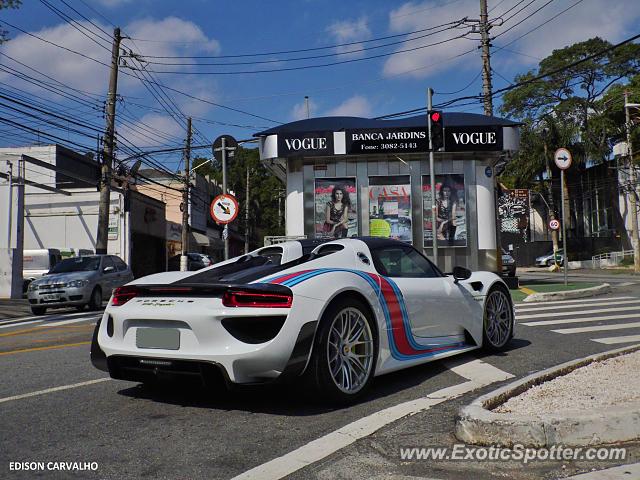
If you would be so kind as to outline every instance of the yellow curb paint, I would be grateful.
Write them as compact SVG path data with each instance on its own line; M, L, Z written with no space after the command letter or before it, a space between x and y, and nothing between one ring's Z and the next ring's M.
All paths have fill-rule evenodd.
M14 331L6 333L0 334L0 337L6 337L26 334L35 332L46 333L56 330L65 329L63 330L80 329L87 329L87 327L93 328L93 325L72 325L68 326L57 326L45 327L47 326L33 328L22 330Z
M528 295L530 295L536 293L535 291L525 287L520 287L519 290L524 293Z
M87 345L91 344L91 342L82 342L78 343L66 344L60 345L56 345L45 347L41 347L25 349L9 351L5 352L0 352L0 356L2 356L20 353L48 350L65 348L69 347L73 347Z

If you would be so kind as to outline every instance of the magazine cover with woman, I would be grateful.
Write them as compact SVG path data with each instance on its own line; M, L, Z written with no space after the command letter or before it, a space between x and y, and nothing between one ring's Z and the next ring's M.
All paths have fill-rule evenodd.
M357 214L357 192L355 179L351 178L333 179L315 179L315 238L346 238L358 235Z
M444 174L435 176L436 184L436 224L437 246L465 247L467 243L466 198L464 174ZM423 178L423 207L424 229L424 246L432 245L432 213L431 209L432 201L430 179L426 174Z

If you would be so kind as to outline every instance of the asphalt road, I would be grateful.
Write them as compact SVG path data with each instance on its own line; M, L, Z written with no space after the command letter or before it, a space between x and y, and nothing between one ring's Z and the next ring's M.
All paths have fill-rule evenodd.
M444 360L377 378L368 396L358 405L340 409L325 407L297 385L243 388L230 393L222 389L210 391L177 384L150 391L134 383L111 380L89 363L89 345L93 326L100 312L64 312L39 318L0 318L0 478L88 478L229 479L281 457L297 459L292 452L301 447L315 451L336 446L327 445L327 435L351 423L386 409L458 386L468 380ZM413 476L444 479L489 478L552 478L574 472L607 467L610 463L543 463L522 468L521 463L401 461L399 447L447 446L457 442L451 433L457 407L500 385L500 381L485 387L439 403L428 410L393 423L293 473L289 478L404 478ZM640 293L640 284L616 287L612 294L579 302L552 305L518 306L516 336L509 351L499 355L465 354L455 361L463 366L479 359L490 366L517 377L590 354L640 342ZM10 471L10 462L51 462L95 462L98 470L78 472L44 471ZM638 447L630 444L631 455L637 455ZM588 330L562 332L576 328Z

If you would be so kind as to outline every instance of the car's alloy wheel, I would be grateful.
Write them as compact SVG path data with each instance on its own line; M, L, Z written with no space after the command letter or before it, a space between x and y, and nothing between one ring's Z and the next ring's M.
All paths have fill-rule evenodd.
M327 358L330 374L336 386L343 392L347 394L354 394L362 389L371 375L374 353L372 333L368 321L361 311L356 308L349 307L340 311L334 318L330 328L327 344Z
M362 395L373 378L378 352L377 332L367 305L356 299L342 299L329 306L323 315L316 333L311 357L306 376L316 391L331 402L344 404L353 402Z
M485 303L485 307L483 325L483 346L490 350L500 350L504 348L512 337L513 329L513 310L509 294L502 288L498 287L492 289L488 294Z

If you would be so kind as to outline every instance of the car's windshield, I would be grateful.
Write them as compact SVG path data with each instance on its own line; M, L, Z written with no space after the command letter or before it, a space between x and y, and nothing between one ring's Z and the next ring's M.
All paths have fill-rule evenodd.
M52 268L48 273L62 273L86 271L93 271L98 270L100 263L100 257L76 257L61 261Z

